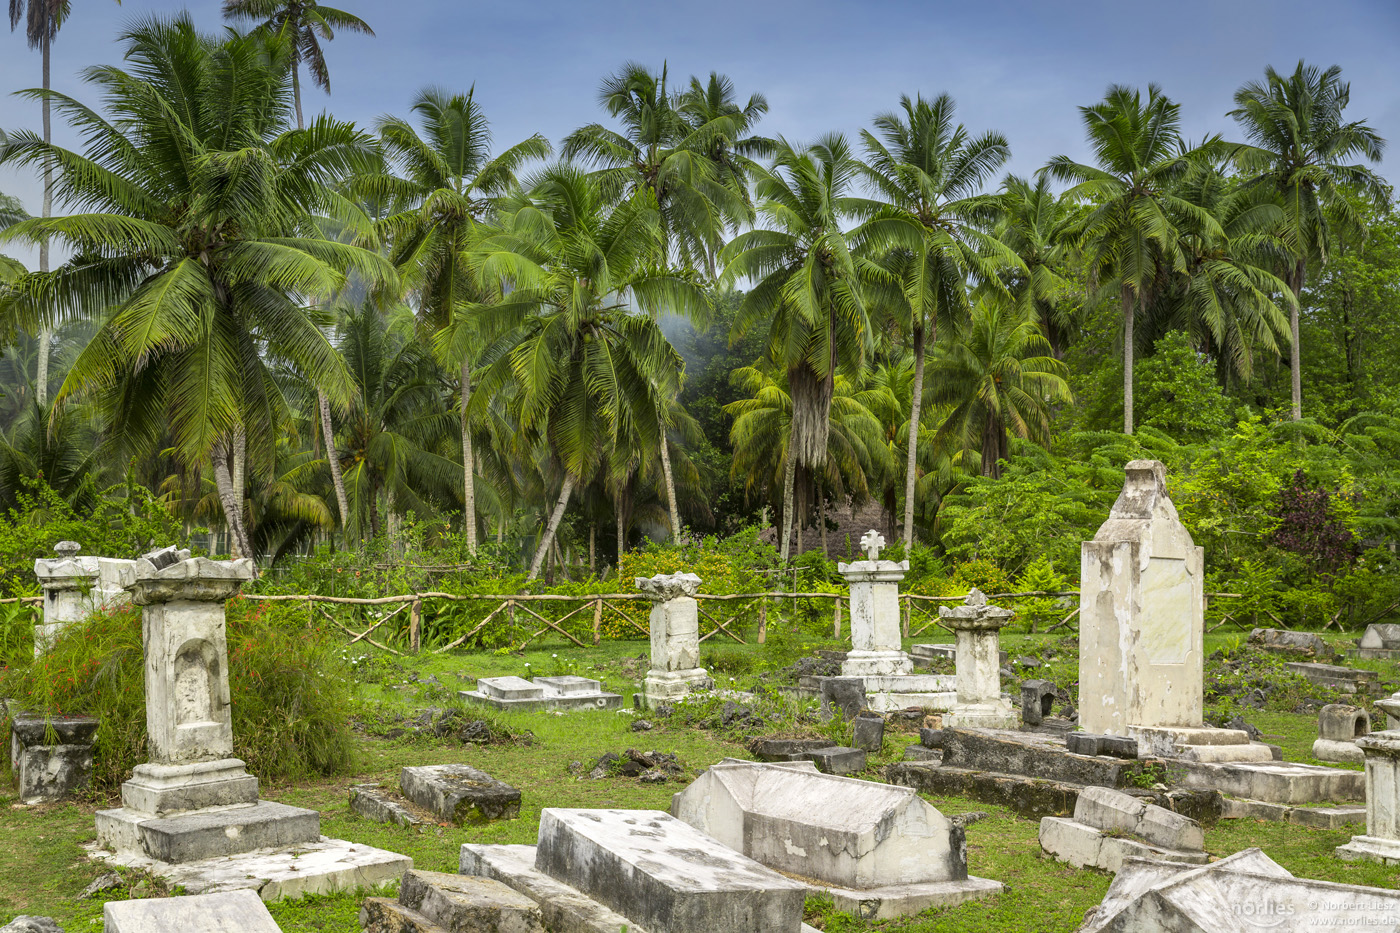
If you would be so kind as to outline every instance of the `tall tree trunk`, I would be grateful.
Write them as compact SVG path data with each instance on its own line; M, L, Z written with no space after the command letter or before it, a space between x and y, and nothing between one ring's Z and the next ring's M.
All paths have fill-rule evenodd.
M1124 328L1124 433L1132 435L1134 426L1133 375L1134 353L1134 328L1135 306L1133 289L1125 284L1120 291Z
M826 499L824 490L818 490L818 519L820 527L820 533L821 545L824 557L829 559L828 540L828 534L826 518Z
M379 506L379 494L377 489L371 491L369 499L371 539L378 539L380 535Z
M470 368L469 362L464 359L460 369L461 399L461 427L464 475L464 500L463 515L469 553L475 554L477 546L477 528L474 486L474 456L470 432L468 409L471 397Z
M298 129L304 129L303 112L301 98L301 89L299 77L299 67L294 67L292 76L293 80L294 99L294 103Z
M317 399L321 428L338 507L342 533L346 539L344 543L348 544L348 528L349 508L343 475L336 450L334 433L329 402L328 398L318 388Z
M544 534L533 558L527 577L527 582L532 581L538 576L543 563L549 552L549 545L555 537L575 485L575 478L566 471L559 498L546 526Z
M906 466L904 524L904 552L907 559L912 546L914 530L914 517L916 494L917 468L916 464L918 433L921 416L925 360L924 323L920 318L913 330L913 346L915 365Z
M626 545L625 515L620 501L615 509L616 535L616 547L619 563L620 564L622 556L625 551Z
M596 543L597 527L596 522L589 522L589 552L588 565L590 577L594 575L596 571Z
M781 527L778 532L781 563L787 564L790 554L791 528L793 520L794 491L796 456L793 439L790 440L786 459L782 513L780 519Z
M46 407L48 394L49 362L52 340L52 328L46 324L40 327L38 338L38 356L36 370L36 399L40 408ZM52 167L46 157L43 169L43 188L42 217L49 218L52 213ZM46 31L41 43L42 86L46 92L51 88L51 44ZM51 103L46 94L42 102L42 127L44 144L51 145ZM44 273L50 272L50 258L48 241L46 237L39 243L39 272Z
M211 453L211 459L218 496L228 530L230 552L233 558L254 557L244 522L242 493L234 479L233 458L231 446L227 441L222 439L216 442Z
M1291 361L1290 359L1292 404L1292 421L1300 421L1302 417L1300 321L1301 291L1305 284L1306 272L1306 260L1301 258L1296 261L1290 282L1295 298L1294 306L1290 309Z
M680 525L676 500L675 487L668 447L669 446L664 423L663 422L660 449L662 467L669 513L672 542L679 542L680 534Z

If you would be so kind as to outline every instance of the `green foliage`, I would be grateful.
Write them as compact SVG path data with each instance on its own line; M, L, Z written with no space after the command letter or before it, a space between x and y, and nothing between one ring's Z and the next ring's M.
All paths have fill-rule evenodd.
M1211 360L1194 349L1185 333L1175 330L1157 341L1153 355L1141 361L1136 368L1135 400L1142 424L1157 428L1183 444L1212 440L1221 436L1230 422L1233 407L1222 391L1215 377L1215 367Z

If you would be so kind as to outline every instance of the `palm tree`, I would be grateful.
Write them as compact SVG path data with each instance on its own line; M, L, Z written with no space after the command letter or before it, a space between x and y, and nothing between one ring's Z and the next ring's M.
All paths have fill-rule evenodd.
M193 470L212 458L223 510L238 554L254 556L244 519L243 484L249 456L257 468L268 468L286 412L267 361L282 357L292 363L338 404L349 404L354 388L342 361L294 296L327 293L344 285L348 269L377 284L392 281L392 269L374 253L318 238L310 219L335 184L349 172L369 170L376 163L373 142L350 126L322 116L305 131L288 129L289 89L278 40L249 36L204 37L185 16L141 22L125 34L130 72L112 66L89 69L85 79L103 93L106 116L63 94L46 92L88 143L84 154L47 144L30 133L13 137L1 162L55 165L59 196L90 211L66 217L27 219L0 234L0 239L61 240L71 245L75 257L53 272L27 274L0 292L0 312L16 321L50 324L60 316L106 314L101 327L68 373L59 397L100 396L115 436L130 445L152 444L166 437L184 466Z
M1010 293L1034 314L1056 358L1062 359L1068 343L1068 334L1074 325L1072 304L1067 300L1073 286L1065 277L1066 266L1073 260L1074 246L1073 228L1078 218L1071 199L1051 191L1048 176L1040 173L1034 181L1008 174L997 197L998 218L994 230L996 237L1015 253L1024 268L1011 271L1006 280Z
M1249 143L1236 149L1236 161L1252 182L1272 188L1281 196L1285 219L1285 240L1293 255L1285 276L1294 298L1290 312L1291 352L1292 420L1302 419L1299 308L1310 262L1318 266L1326 265L1332 248L1334 224L1349 233L1365 226L1341 191L1348 187L1361 193L1379 207L1389 203L1389 193L1382 179L1360 164L1344 164L1357 156L1379 163L1386 142L1364 121L1343 123L1343 113L1349 102L1349 84L1340 80L1341 68L1335 65L1323 71L1300 62L1287 78L1266 67L1265 82L1247 82L1235 94L1236 108L1227 114L1237 120Z
M739 334L761 321L769 324L768 353L782 369L795 407L786 455L780 553L785 562L789 554L797 468L813 474L826 463L830 408L838 368L860 373L871 338L871 327L859 280L870 267L853 254L846 223L870 219L880 208L879 203L852 195L861 170L846 138L834 133L805 148L779 139L772 168L756 170L757 211L767 222L767 227L746 232L728 243L723 252L728 282L747 278L755 283L745 297L735 324Z
M42 87L42 140L46 145L51 143L51 101L48 94L51 88L51 45L71 10L71 0L10 0L9 11L12 31L16 30L21 19L25 20L27 41L30 48L41 52ZM42 327L39 333L39 348L35 386L38 404L47 405L47 397L51 330ZM43 188L42 217L47 218L52 215L52 166L46 162L42 164ZM39 271L46 274L50 268L49 244L45 239L38 242ZM0 274L4 274L3 266L10 264L0 259Z
M417 290L424 324L437 333L438 348L445 360L459 369L460 421L463 474L463 526L471 552L477 546L475 468L470 421L471 369L482 338L477 319L461 310L484 296L473 276L466 254L473 240L487 233L478 227L494 215L497 200L515 188L521 165L550 154L549 142L539 133L492 157L489 125L471 89L465 96L427 88L419 93L410 110L422 120L422 133L401 118L385 117L378 123L382 146L401 176L366 180L363 184L378 195L399 202L402 208L380 224L381 233L391 244L390 258L409 284Z
M1171 193L1170 185L1189 169L1189 161L1180 135L1179 105L1166 98L1157 85L1149 85L1146 103L1138 90L1120 86L1110 87L1103 103L1079 108L1098 166L1077 163L1066 156L1055 156L1044 170L1055 180L1075 183L1069 194L1087 199L1093 207L1083 220L1082 236L1091 273L1097 281L1113 281L1117 286L1124 323L1124 434L1133 432L1133 373L1135 316L1149 302L1160 268L1179 273L1185 267L1177 243L1180 222L1188 219L1208 235L1220 235L1218 225L1208 214Z
M931 326L930 340L937 341L939 319L952 323L970 314L969 282L1004 291L997 274L1001 268L1019 266L1019 259L983 228L991 218L992 200L981 194L982 184L1010 158L1009 146L1004 136L993 131L974 138L961 124L954 124L955 101L946 93L932 100L901 96L902 113L886 112L873 119L877 134L862 131L870 185L892 208L885 218L870 225L883 231L899 245L885 260L898 281L897 301L912 339L914 359L913 391L906 459L904 525L905 552L912 546L917 474L917 433L921 415L925 361L925 328Z
M655 315L663 309L703 316L709 304L704 290L687 277L663 266L663 224L653 199L630 198L610 207L598 179L567 163L543 171L529 198L501 213L501 231L484 239L475 252L474 265L481 283L500 283L492 300L469 311L513 321L515 325L485 353L481 395L491 398L513 383L520 430L545 437L562 473L558 498L532 560L527 580L539 574L575 487L589 481L611 451L630 440L652 450L663 441L662 409L673 397L685 364L658 327Z
M935 403L949 405L952 409L935 436L935 443L946 448L981 449L981 475L999 479L1001 473L1000 461L1009 457L1009 432L1042 445L1049 441L1051 405L1071 401L1064 364L1054 358L1037 322L1015 307L998 301L978 301L965 334L950 335L933 360L931 397Z
M304 63L308 68L314 83L329 95L330 81L321 41L331 41L335 38L334 29L340 29L374 37L373 29L360 18L347 12L322 5L315 0L223 0L223 16L230 20L259 21L259 28L285 38L291 53L290 62L293 86L293 96L298 128L304 127L299 70Z

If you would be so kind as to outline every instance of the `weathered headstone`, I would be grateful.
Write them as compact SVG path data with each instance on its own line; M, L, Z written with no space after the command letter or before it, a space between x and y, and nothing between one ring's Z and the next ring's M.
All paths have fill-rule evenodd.
M968 876L963 827L940 812L911 789L817 773L808 766L764 764L725 760L707 770L672 802L672 814L727 846L787 875L813 880L815 889L829 891L839 909L858 913L866 919L883 919L915 913L932 906L947 906L998 892L1001 884Z
M56 801L87 789L92 773L94 737L100 722L95 718L83 716L45 716L23 713L13 716L11 734L11 753L12 769L17 778L20 802L27 804Z
M1400 732L1389 730L1370 734L1355 740L1364 755L1366 778L1366 795L1367 821L1365 834L1352 837L1349 843L1336 849L1336 854L1342 859L1375 861L1385 864L1400 864Z
M974 587L963 606L953 608L941 607L939 615L955 631L957 648L956 663L957 703L942 719L945 727L964 728L1013 728L1017 725L1015 712L1010 701L1003 697L1000 689L999 632L1014 615L1012 610L988 605L984 595Z
M1391 659L1400 657L1400 623L1373 623L1368 626L1358 642L1358 647L1348 652L1356 657L1372 659Z
M838 564L838 570L850 585L849 608L851 638L853 647L842 664L842 676L905 675L912 671L912 662L902 649L902 641L898 586L909 567L908 561L898 562L879 559L879 551L884 545L884 538L872 530L860 539L867 556L865 560Z
M1370 717L1364 709L1342 704L1328 704L1319 711L1319 737L1315 742L1312 749L1313 756L1319 760L1358 763L1364 761L1364 755L1356 740L1370 734Z
M635 579L635 586L654 603L650 613L651 667L643 681L643 702L648 708L680 698L693 690L707 687L712 681L705 669L699 666L698 604L694 597L702 581L693 573L675 573Z

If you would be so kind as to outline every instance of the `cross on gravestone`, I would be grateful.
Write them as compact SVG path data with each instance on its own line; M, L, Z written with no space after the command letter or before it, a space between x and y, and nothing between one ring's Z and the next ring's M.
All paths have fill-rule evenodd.
M865 552L868 560L873 561L879 560L879 551L885 547L886 542L882 535L872 529L862 536L860 540L861 547Z

